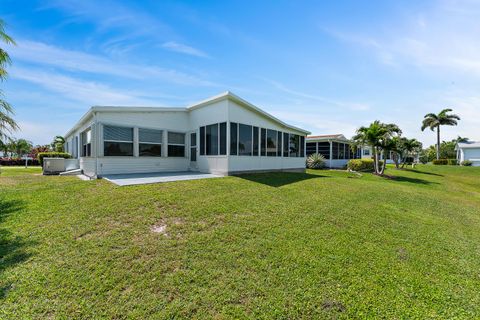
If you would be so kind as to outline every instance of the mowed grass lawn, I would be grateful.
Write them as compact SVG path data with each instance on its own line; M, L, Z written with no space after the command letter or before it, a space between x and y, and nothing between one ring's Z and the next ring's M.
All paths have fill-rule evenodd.
M82 181L74 177L41 176L39 169L3 168L0 178L0 318L11 319L80 319L245 318L261 319L326 318L448 318L471 319L480 317L480 168L420 166L414 171L388 169L387 173L399 178L390 180L367 174L359 178L342 171L310 171L305 174L277 173L126 187L117 187L104 180ZM152 232L152 226L166 224L166 234Z

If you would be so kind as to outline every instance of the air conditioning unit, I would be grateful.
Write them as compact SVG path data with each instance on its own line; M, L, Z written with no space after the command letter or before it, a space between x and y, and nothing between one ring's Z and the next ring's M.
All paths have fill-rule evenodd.
M63 158L44 158L43 161L43 174L46 175L55 175L65 171L65 159Z

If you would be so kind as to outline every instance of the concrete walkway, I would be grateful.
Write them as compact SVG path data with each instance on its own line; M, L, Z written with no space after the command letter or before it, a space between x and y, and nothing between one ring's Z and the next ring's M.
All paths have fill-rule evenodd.
M211 178L218 178L223 176L217 175L204 173L188 172L161 172L157 173L145 173L123 174L118 174L106 175L102 176L102 178L119 186L137 185L144 184L162 183L167 182L178 181L191 180Z

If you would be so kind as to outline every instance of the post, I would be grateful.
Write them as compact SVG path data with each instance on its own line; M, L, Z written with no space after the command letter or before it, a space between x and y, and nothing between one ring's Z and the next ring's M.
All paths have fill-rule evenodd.
M329 140L330 148L329 153L330 151L329 163L329 167L332 168L332 161L333 149L332 142L333 141Z

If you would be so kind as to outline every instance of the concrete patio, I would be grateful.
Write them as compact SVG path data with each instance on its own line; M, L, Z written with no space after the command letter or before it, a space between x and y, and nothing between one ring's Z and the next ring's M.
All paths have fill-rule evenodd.
M218 178L223 176L205 173L189 172L160 172L156 173L145 173L123 174L119 174L105 175L101 177L106 180L119 186L137 185L169 182L178 181L192 180L212 178Z

